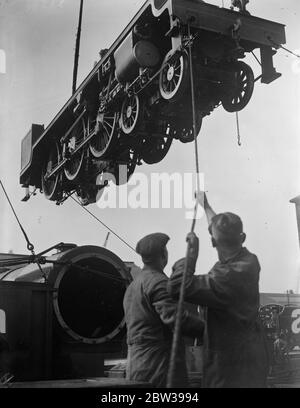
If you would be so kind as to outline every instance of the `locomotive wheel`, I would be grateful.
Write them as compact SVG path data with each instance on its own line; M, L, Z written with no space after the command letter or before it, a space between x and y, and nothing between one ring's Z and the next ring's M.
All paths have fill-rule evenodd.
M168 53L165 58L163 63L163 67L160 73L159 80L159 87L160 93L162 97L170 102L175 102L179 100L183 94L187 87L188 81L188 59L186 54L182 54L181 56L173 58L171 61L168 61L171 53Z
M123 166L126 165L127 167L126 172L127 170L126 174L120 174L118 165L115 166L113 173L114 177L115 177L116 185L122 185L127 183L134 172L136 167L137 161L137 155L135 151L131 149L130 149L121 154L123 155L117 158L119 162L124 162Z
M93 156L98 159L102 158L104 155L109 153L114 145L117 139L116 128L117 117L117 113L108 111L98 116L96 124L95 135L92 139L90 143L90 150Z
M58 164L60 159L59 148L57 142L50 150L47 160L45 163L42 173L41 183L43 192L46 198L53 201L57 200L59 193L59 179L60 175L59 172L50 178L46 179L45 176L53 170Z
M166 136L156 137L151 137L145 140L142 145L141 157L144 162L148 164L152 164L160 162L164 158L168 152L172 143L173 139L171 136L167 135Z
M193 126L193 122L192 115L184 115L186 116L179 117L177 121L175 123L175 131L178 139L183 143L188 143L194 141ZM201 113L196 115L196 137L197 137L201 129L202 125L202 117Z
M64 172L66 177L69 181L74 181L78 176L82 168L83 161L84 155L84 149L82 149L78 152L67 161L64 168ZM71 153L75 150L85 137L86 130L85 125L83 120L79 121L73 130L70 137L69 142L67 146L68 152Z
M250 100L253 93L254 85L254 75L252 70L250 66L240 60L232 64L234 78L232 83L231 88L228 92L222 99L222 103L225 110L229 112L236 112L241 110L247 105Z
M139 120L140 116L140 101L138 95L134 95L130 96L127 96L124 100L122 105L121 112L120 125L122 130L125 134L129 134L133 132Z

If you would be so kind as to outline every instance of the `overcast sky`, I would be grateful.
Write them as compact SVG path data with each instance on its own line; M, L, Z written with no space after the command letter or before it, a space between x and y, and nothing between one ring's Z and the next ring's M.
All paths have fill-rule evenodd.
M281 49L274 58L276 69L284 75L269 86L256 82L253 98L240 115L242 146L237 145L235 118L221 107L205 118L198 140L200 155L200 168L205 177L205 187L212 205L217 212L230 211L238 213L243 219L248 249L258 255L261 265L261 290L267 292L283 292L290 288L296 291L299 286L299 247L294 206L288 200L300 194L299 167L300 140L299 136L300 98L300 64L296 59ZM30 238L38 251L62 241L80 244L103 245L107 231L70 200L60 207L47 200L40 194L25 203L20 200L25 194L19 183L21 140L34 122L47 125L71 95L75 39L78 19L79 0L0 0L0 49L6 53L6 74L0 62L0 175ZM185 255L185 236L190 228L190 221L185 219L185 209L101 209L93 205L87 207L133 246L143 235L157 231L166 232L171 238L168 246L170 257L167 274L176 259ZM78 78L78 84L85 78L98 58L99 50L110 46L144 2L140 0L85 0ZM286 24L287 46L300 54L300 30L299 26L300 4L298 0L251 0L249 7L251 14ZM165 159L157 165L137 167L137 171L150 176L152 172L195 172L193 145L175 141ZM11 250L17 253L26 253L26 245L1 190L0 193L0 252ZM205 220L197 222L196 231L200 237L199 273L206 273L216 260L216 254L210 243ZM139 257L111 234L107 246L124 260L131 260L140 265ZM257 73L258 63L251 57L247 61ZM221 5L223 1L211 1L212 4ZM225 0L224 4L228 7L230 2Z

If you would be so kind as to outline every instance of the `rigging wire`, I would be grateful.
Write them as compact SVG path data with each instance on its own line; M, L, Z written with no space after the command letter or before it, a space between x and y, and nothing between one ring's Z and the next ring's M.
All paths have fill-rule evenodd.
M297 54L289 49L280 44L275 41L269 36L267 37L270 42L274 47L283 49L284 50L297 58L299 58L300 60L300 55L298 54Z
M241 146L241 136L240 132L239 119L238 110L236 113L236 119L237 133L237 137L238 145Z
M33 249L34 251L34 247L33 245L30 241L19 219L14 208L10 199L3 184L1 178L0 180L0 184L6 197L9 204L13 213L20 228L22 232L27 243L27 249L32 252Z
M74 197L70 196L70 198L95 219L103 226L114 235L121 241L129 248L135 253L136 253L136 250L127 242L125 240L102 221L94 214L85 207L77 200Z
M177 307L175 324L168 371L167 380L167 388L171 388L175 386L174 382L176 370L177 369L176 364L181 334L181 328L183 315L184 297L185 288L187 276L190 247L189 242L188 242L185 259L184 271L182 277L180 289L178 305ZM196 128L196 116L194 86L193 68L192 59L192 41L189 41L188 47L189 53L190 78L191 84L191 97L193 120L193 130L195 153L197 183L197 194L200 190L199 159L198 150ZM196 220L198 203L197 199L195 200L194 215L192 223L191 232L194 232ZM191 38L190 24L188 22L188 37Z
M46 282L47 282L47 278L39 262L36 257L34 249L34 246L30 241L18 217L11 201L2 182L1 178L0 180L0 184L6 197L9 204L13 213L27 243L27 249L31 252L34 259L45 281Z

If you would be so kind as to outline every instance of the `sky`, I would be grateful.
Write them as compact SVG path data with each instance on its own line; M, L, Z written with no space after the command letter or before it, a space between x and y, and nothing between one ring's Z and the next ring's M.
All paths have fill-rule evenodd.
M291 289L296 292L300 289L300 270L299 245L294 205L288 201L300 194L299 172L300 132L300 61L284 50L279 50L274 59L277 71L282 72L282 77L269 85L256 83L251 101L239 115L242 145L238 147L235 115L227 113L221 106L205 119L198 139L200 171L204 174L205 189L212 206L216 212L231 211L241 215L247 236L246 247L258 256L261 266L260 290L264 292L284 292ZM79 0L0 0L0 176L15 207L17 213L37 252L60 242L73 242L79 245L103 245L108 231L87 214L70 199L61 206L47 200L39 193L24 204L21 200L25 193L19 183L21 141L33 122L47 126L71 95L74 52L79 6ZM169 263L165 271L169 274L173 263L186 253L185 237L191 227L191 221L185 218L185 209L153 209L149 208L101 209L95 204L87 208L133 246L143 236L152 232L166 232L169 236ZM144 0L84 0L81 46L78 75L78 85L88 75L98 57L99 50L110 46L142 5ZM248 9L253 15L286 24L287 47L300 54L300 3L296 0L251 0ZM168 154L163 161L155 165L142 165L135 170L150 178L153 173L195 173L194 144L182 144L175 140ZM0 191L0 252L26 253L26 244L2 191ZM205 219L201 218L195 226L200 239L200 251L196 273L207 273L217 259L216 252L211 246ZM140 257L111 234L107 246L122 259L141 265ZM253 58L246 59L257 74L259 66ZM221 7L223 1L209 1ZM229 7L229 1L224 0L225 7Z

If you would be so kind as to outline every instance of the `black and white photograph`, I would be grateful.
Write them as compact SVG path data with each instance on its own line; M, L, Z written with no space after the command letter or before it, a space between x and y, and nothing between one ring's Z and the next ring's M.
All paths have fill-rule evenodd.
M0 0L0 393L6 389L89 389L95 397L91 406L102 404L175 403L199 404L204 389L259 389L300 388L300 2L291 0Z

